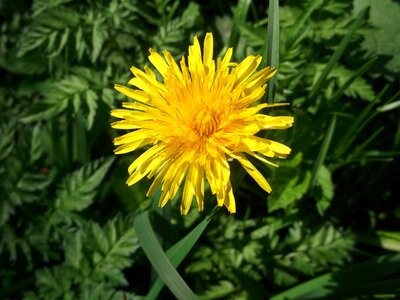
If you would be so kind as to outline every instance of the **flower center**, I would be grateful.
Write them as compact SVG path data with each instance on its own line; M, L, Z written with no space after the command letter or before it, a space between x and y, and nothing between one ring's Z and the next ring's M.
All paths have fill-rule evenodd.
M204 110L195 116L195 118L193 124L193 129L197 131L197 133L201 136L208 136L214 132L215 132L218 126L219 121L217 116L212 112L208 110Z

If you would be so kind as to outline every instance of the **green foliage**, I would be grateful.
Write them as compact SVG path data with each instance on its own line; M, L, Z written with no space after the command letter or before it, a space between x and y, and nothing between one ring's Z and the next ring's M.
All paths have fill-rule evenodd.
M400 152L399 83L398 23L400 6L396 1L336 0L278 1L196 1L104 0L98 1L44 0L24 1L0 1L0 216L0 299L169 299L196 295L201 299L241 299L382 298L399 298L399 259L396 253L400 248L397 227L400 215L396 186L399 176L398 160ZM282 132L268 131L266 138L280 140L294 149L288 159L277 162L280 167L272 169L261 164L256 165L272 185L273 192L267 197L245 173L232 174L238 213L231 217L222 210L211 210L214 202L206 186L206 212L191 211L187 217L179 216L178 200L160 211L150 207L158 200L144 197L150 182L143 180L133 187L126 187L127 168L138 153L115 159L111 158L115 133L110 127L110 109L127 99L113 90L113 84L128 82L130 66L151 66L147 59L148 49L167 50L177 59L186 54L188 45L195 34L201 39L208 30L214 32L214 53L221 53L229 46L234 46L234 59L240 61L248 54L261 54L265 62L280 66L269 94L268 101L288 102L291 106L272 110L275 115L295 115L295 127Z
M56 206L58 210L65 211L81 211L91 204L95 196L98 187L101 183L113 160L109 159L104 162L100 160L94 161L71 174L63 181L59 190L57 193Z
M400 42L399 25L395 20L400 13L400 8L396 1L388 0L379 1L361 0L354 0L354 8L356 12L364 7L370 7L370 25L374 28L365 35L362 45L362 47L368 54L377 55L375 54L386 56L387 58L384 62L384 66L393 74L384 74L391 77L400 71L400 61L397 52L397 46Z

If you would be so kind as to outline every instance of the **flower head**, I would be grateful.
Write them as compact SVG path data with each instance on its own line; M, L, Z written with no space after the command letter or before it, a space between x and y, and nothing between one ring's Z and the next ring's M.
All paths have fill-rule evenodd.
M272 157L285 158L290 152L290 148L280 143L254 135L262 130L288 128L293 124L293 118L288 116L270 116L260 113L261 109L277 105L255 104L265 93L266 83L275 73L276 69L268 67L255 72L261 61L261 56L248 56L239 64L230 62L233 48L229 48L223 58L213 59L213 35L207 32L204 42L203 53L196 36L193 43L190 47L187 62L183 56L178 65L168 51L163 51L163 57L151 48L149 57L150 61L163 78L161 82L157 80L155 73L147 67L142 71L134 67L130 68L134 76L127 84L137 87L133 89L116 84L114 88L135 101L122 103L123 109L114 109L111 114L121 120L112 123L112 128L132 131L114 139L115 154L122 154L150 145L129 167L127 185L133 185L144 177L155 178L147 194L151 195L160 184L162 192L159 202L161 207L174 197L183 182L183 188L181 206L181 213L186 215L195 196L200 212L204 207L204 178L209 182L212 193L216 195L218 206L225 205L230 213L236 212L235 200L231 185L229 160L236 159L266 192L271 192L271 187L263 176L248 159L246 155L252 156L267 164L275 165L265 158Z

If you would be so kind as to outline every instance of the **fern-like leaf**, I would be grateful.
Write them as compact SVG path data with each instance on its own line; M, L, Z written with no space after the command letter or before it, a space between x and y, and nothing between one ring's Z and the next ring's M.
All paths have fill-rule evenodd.
M81 211L91 204L96 194L98 186L100 185L105 175L113 162L112 157L107 159L99 159L84 166L66 177L63 182L59 190L56 202L56 206L59 210L66 211Z

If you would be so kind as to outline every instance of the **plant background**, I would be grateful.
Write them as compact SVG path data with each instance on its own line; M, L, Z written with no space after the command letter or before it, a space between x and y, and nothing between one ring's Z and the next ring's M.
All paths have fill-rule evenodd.
M110 128L110 111L126 98L112 89L114 83L126 84L130 76L129 66L146 66L149 46L158 51L168 49L177 59L184 55L195 34L202 38L206 32L213 32L217 54L228 46L234 46L234 59L239 61L249 54L266 54L269 25L273 25L272 17L268 18L269 1L237 1L63 0L1 1L0 6L0 265L0 299L138 299L147 294L158 276L141 247L145 242L138 237L138 226L134 221L139 212L150 211L151 224L163 249L167 249L186 236L193 236L193 230L201 236L193 248L186 243L183 262L177 269L190 288L203 299L297 299L362 297L392 299L400 296L400 205L398 199L400 139L399 97L400 53L400 2L393 0L334 0L281 1L279 7L280 40L279 44L279 69L275 102L289 102L292 106L273 110L274 114L295 115L295 126L287 131L267 133L294 149L289 159L279 162L280 168L273 169L257 164L273 186L273 193L268 197L250 178L239 173L234 182L238 213L231 216L223 209L210 213L216 200L208 196L205 213L199 214L194 207L186 218L179 215L179 196L164 210L157 209L145 195L149 182L144 180L129 189L125 184L128 165L139 153L114 158L112 140L117 133ZM166 286L156 298L174 299ZM204 223L207 214L214 214L205 230L195 226Z

